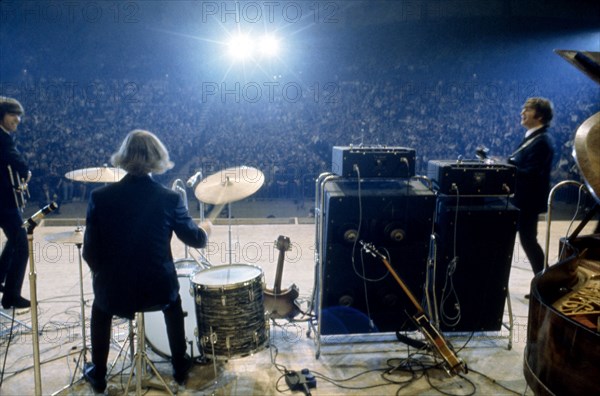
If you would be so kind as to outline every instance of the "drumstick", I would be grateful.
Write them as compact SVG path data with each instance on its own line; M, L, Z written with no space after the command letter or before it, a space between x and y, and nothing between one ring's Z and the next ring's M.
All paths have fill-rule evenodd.
M209 220L212 222L220 213L226 204L224 202L223 204L215 205L211 211L208 216L208 220Z

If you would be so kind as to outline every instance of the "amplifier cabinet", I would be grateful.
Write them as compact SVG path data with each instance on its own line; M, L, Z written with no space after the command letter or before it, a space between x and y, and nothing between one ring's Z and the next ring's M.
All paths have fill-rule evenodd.
M436 160L429 160L428 165L427 177L432 180L434 187L440 194L455 195L474 195L497 196L514 194L516 177L516 167L510 164L488 163L476 160L468 161Z
M436 200L434 193L417 181L377 179L368 179L361 182L359 187L358 179L339 179L324 186L322 207L323 227L320 246L321 268L318 277L322 292L319 296L321 329L321 334L342 334L415 329L406 313L414 313L415 309L401 288L380 259L362 251L359 241L371 243L381 252L389 256L389 262L419 301L422 297Z
M373 147L369 146L365 147L356 147L334 146L332 153L332 173L343 177L354 178L359 177L356 168L360 171L360 178L409 178L415 176L415 165L416 153L414 149L402 147Z
M480 205L457 205L456 198L438 198L438 206L436 224L437 241L436 292L440 316L440 330L445 331L499 331L502 325L517 229L519 210L502 198L490 199Z

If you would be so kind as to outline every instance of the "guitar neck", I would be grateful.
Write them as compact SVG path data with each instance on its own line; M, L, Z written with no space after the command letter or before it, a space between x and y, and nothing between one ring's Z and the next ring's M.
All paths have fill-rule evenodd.
M277 266L275 279L274 283L274 287L273 289L275 294L280 293L281 291L281 286L283 270L284 259L285 257L285 251L280 249L279 253Z
M411 302L417 310L417 314L422 314L424 311L421 305L416 299L410 290L404 282L398 275L386 258L382 255L381 259L384 264L403 290Z

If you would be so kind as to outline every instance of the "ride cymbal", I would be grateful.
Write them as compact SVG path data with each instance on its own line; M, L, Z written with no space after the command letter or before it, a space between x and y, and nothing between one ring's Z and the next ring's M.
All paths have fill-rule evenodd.
M57 233L48 235L44 238L49 242L64 243L83 244L83 238L84 234L82 228L78 228L74 231Z
M124 177L126 173L123 169L110 167L93 167L91 168L86 168L70 171L65 174L66 178L76 181L96 183L112 183L120 181Z
M218 205L234 202L245 198L253 194L258 191L265 181L264 174L259 170L255 168L244 166L240 166L226 169L209 176L201 181L195 188L195 195L200 201L211 204Z

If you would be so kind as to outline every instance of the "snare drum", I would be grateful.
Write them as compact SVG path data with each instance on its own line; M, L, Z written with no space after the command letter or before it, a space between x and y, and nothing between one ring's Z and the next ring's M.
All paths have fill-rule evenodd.
M182 309L186 315L184 321L186 340L188 345L187 352L191 357L199 357L201 353L195 341L196 316L194 300L190 293L190 277L195 273L203 269L194 259L180 259L175 261L175 265L178 277L180 288L180 295L182 302ZM164 357L171 357L163 311L156 311L144 313L145 334L148 345L158 354Z
M215 359L228 359L250 355L266 347L269 339L268 322L265 316L263 286L264 288L264 276L262 271L259 267L243 264L233 264L216 266L194 274L191 279L195 303L198 329L198 342L206 355L210 355Z

